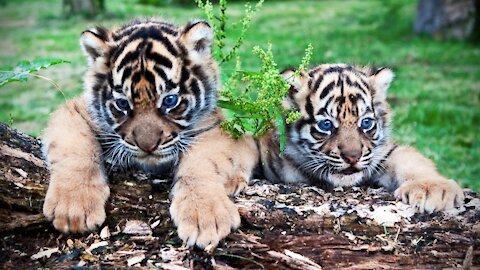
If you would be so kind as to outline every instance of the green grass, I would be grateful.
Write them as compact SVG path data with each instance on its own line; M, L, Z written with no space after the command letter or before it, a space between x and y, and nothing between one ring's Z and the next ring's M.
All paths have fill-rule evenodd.
M394 137L401 143L414 146L437 163L440 171L449 177L457 180L463 185L479 191L480 161L480 76L480 47L467 43L437 40L416 36L412 32L416 0L364 1L267 1L260 14L255 18L240 53L244 69L256 68L260 61L250 52L254 45L265 45L271 41L276 60L280 67L297 66L309 42L315 47L312 63L345 62L362 65L370 64L392 67L396 73L396 79L391 87L390 94L395 115ZM12 123L14 127L36 136L40 134L51 112L66 99L78 95L82 90L82 77L87 65L78 42L79 34L88 27L98 24L109 26L116 25L135 17L158 16L182 24L191 18L202 17L202 12L195 8L174 6L158 7L137 5L135 0L107 1L108 14L91 22L80 18L64 18L61 14L61 1L12 1L0 8L0 66L14 64L19 60L40 57L59 57L71 62L40 73L59 82L63 95L47 82L35 78L24 84L14 83L0 89L0 121ZM230 5L233 17L237 19L243 9L243 2ZM233 64L228 64L221 68L226 75L234 69Z

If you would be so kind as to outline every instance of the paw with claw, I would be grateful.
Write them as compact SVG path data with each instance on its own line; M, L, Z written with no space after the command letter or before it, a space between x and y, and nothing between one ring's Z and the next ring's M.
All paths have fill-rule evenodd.
M174 188L174 193L170 210L171 217L176 225L178 234L187 246L192 247L196 245L201 248L214 247L234 229L238 228L240 224L240 217L237 208L227 195L223 188L210 190L203 189L198 189L193 192L188 192L180 188Z
M56 229L64 233L72 232L73 233L81 233L94 230L104 222L106 217L105 208L105 204L109 196L109 187L103 180L77 183L73 181L69 182L68 179L56 180L53 176L47 192L43 209L44 214L48 219L53 221L53 224Z
M453 180L439 179L441 180L424 180L408 181L402 184L395 192L395 196L400 199L405 203L410 205L416 208L418 212L422 213L426 212L431 213L437 211L449 210L454 208L456 206L460 206L463 204L464 198L463 192L459 185Z

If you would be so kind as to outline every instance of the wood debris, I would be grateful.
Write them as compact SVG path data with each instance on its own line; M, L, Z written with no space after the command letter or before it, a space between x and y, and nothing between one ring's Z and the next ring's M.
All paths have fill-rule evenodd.
M254 180L244 193L234 199L242 218L241 228L230 235L208 254L204 250L183 248L169 215L171 181L150 181L166 177L131 171L119 171L114 168L109 176L111 193L107 206L107 219L102 229L87 235L75 234L65 235L54 230L50 222L42 215L42 206L49 175L46 167L41 159L41 142L0 124L0 195L0 252L1 256L0 269L27 269L113 268L136 267L148 269L276 269L434 269L463 267L473 269L480 267L480 197L475 193L465 189L465 206L450 211L421 215L413 212L409 206L396 201L392 194L383 189L365 188L336 189L330 192L315 187L272 184L262 180ZM11 168L20 168L27 173L25 179ZM14 183L20 183L27 188L20 188Z

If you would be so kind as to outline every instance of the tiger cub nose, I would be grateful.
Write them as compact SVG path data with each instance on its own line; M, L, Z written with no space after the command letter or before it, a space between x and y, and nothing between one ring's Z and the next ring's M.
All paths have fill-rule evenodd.
M152 153L157 149L161 142L161 133L159 134L154 130L150 128L144 127L140 128L136 128L133 132L133 137L135 145L140 149L145 152L150 154Z
M352 165L357 163L359 160L361 156L361 152L357 151L347 151L341 153L341 156L347 163Z
M135 141L137 146L143 151L147 153L153 153L158 147L160 143L160 139L156 140L153 140L137 139L137 137Z

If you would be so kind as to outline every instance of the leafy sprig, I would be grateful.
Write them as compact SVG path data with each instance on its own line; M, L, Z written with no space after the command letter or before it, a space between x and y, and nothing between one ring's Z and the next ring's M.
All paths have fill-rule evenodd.
M15 67L7 66L0 67L0 87L12 82L26 82L30 76L37 77L48 81L58 87L52 80L43 76L36 74L39 70L45 69L53 65L64 63L68 63L70 62L61 59L55 58L38 58L31 61L24 60L19 62Z
M219 0L217 11L210 0L195 0L195 1L199 8L203 10L208 21L211 25L215 34L214 47L214 57L222 64L230 61L236 57L238 53L238 50L243 43L246 34L250 26L252 18L260 9L263 4L264 0L259 0L254 7L248 2L245 5L245 13L242 19L236 23L229 23L229 18L227 14L228 5L227 0ZM226 49L227 28L236 28L240 24L240 33L230 49Z
M274 60L271 43L266 51L258 46L254 47L253 51L260 59L262 63L258 70L253 71L241 70L238 50L243 43L246 33L250 26L253 16L260 10L264 0L259 0L253 8L248 2L245 6L244 16L240 22L241 28L238 36L230 49L226 49L225 41L228 37L227 28L232 26L227 15L227 0L219 0L218 9L215 8L210 0L195 0L197 4L204 12L207 19L211 25L215 34L214 49L214 57L222 64L236 58L237 62L236 69L225 82L218 101L218 106L226 110L227 119L221 124L222 128L228 132L236 139L248 132L256 137L262 136L269 130L276 127L279 136L280 150L283 151L286 143L286 125L299 118L300 113L295 111L289 111L281 105L288 92L289 86L280 73ZM293 76L298 76L300 71L307 67L314 49L309 45L298 69Z
M286 125L296 120L300 117L300 113L294 110L287 110L282 104L289 91L289 85L280 73L274 60L271 43L266 51L257 46L252 50L262 60L262 65L258 71L246 71L239 69L230 78L220 93L220 97L218 103L219 106L228 110L227 116L227 120L222 123L222 127L231 134L235 138L240 138L244 133L249 133L256 137L260 137L272 128L276 127L278 132L280 145L280 150L283 151L286 143ZM308 65L313 50L310 44L306 51L305 56L298 70Z

